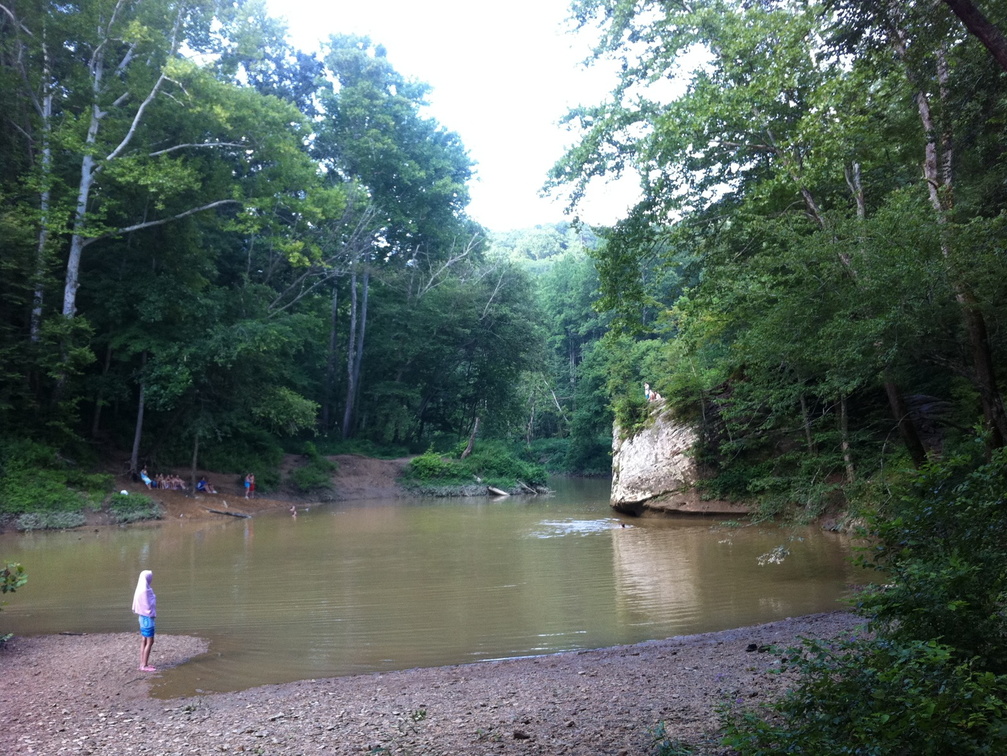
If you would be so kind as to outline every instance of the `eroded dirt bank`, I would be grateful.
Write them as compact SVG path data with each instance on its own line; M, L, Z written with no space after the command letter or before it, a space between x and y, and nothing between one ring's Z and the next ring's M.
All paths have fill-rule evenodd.
M717 726L716 706L726 700L767 701L788 681L773 672L780 662L772 653L746 650L752 645L792 644L801 636L824 638L855 632L860 619L838 612L794 618L759 626L606 649L513 660L300 682L168 701L147 698L150 676L137 671L138 636L122 634L17 638L0 653L0 754L143 754L154 755L232 753L277 754L517 754L589 756L650 753L652 727L663 721L670 736L695 743ZM182 636L159 636L151 660L162 668L181 663L204 650L203 640Z
M409 462L408 458L387 460L347 454L328 457L338 466L332 477L332 488L323 496L299 496L289 489L263 494L259 492L252 498L246 500L241 483L241 474L197 470L197 478L204 475L219 492L215 494L199 493L194 495L184 491L149 489L123 475L117 476L115 484L116 490L146 494L163 505L166 518L194 518L221 517L220 511L253 515L262 511L317 501L321 498L337 501L398 498L409 495L398 483L398 479ZM297 455L287 455L280 475L285 479L290 469L298 463ZM110 522L104 514L93 514L89 520L88 525L104 525ZM191 471L181 468L167 470L188 481L191 477Z

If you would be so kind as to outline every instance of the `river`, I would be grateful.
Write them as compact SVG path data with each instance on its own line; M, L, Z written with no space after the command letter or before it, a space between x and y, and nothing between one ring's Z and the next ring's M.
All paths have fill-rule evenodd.
M250 519L178 520L123 527L0 536L0 560L22 562L30 582L7 600L0 614L0 630L19 634L136 632L130 603L139 570L153 569L160 633L200 635L210 640L210 653L159 676L153 693L162 696L245 689L260 684L594 648L748 625L839 608L852 585L868 580L867 574L851 565L849 539L813 528L754 527L707 518L622 518L609 509L607 480L556 479L553 496L500 499L402 499L317 505L295 517L281 510Z

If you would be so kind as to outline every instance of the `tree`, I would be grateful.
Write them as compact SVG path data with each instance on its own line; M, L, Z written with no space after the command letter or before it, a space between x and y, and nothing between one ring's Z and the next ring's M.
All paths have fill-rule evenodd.
M989 21L976 4L967 0L943 0L953 12L961 20L966 27L989 51L1001 68L1007 71L1007 39L997 26Z
M683 5L586 1L574 5L579 21L600 28L599 56L616 57L623 70L610 102L573 111L569 120L580 127L582 139L553 170L553 182L573 184L575 198L592 176L634 170L641 176L643 200L614 228L597 254L602 307L613 311L616 327L668 338L664 394L682 411L704 418L723 464L751 466L738 480L773 480L759 472L778 448L803 438L804 453L779 455L771 476L779 479L805 465L805 480L840 471L851 481L876 442L878 398L886 402L913 461L924 459L916 421L930 427L927 444L941 444L932 413L934 396L951 397L962 375L972 379L994 446L997 442L996 344L980 328L994 301L981 299L970 281L992 281L992 249L984 246L973 268L959 258L962 208L953 205L949 169L960 160L950 149L951 122L968 118L971 134L982 134L987 164L1002 152L986 121L993 113L950 105L955 83L936 72L911 82L905 71L940 71L933 66L944 54L948 72L976 70L946 22L933 23L930 6L898 6L910 44L902 65L883 45L891 37L879 20L895 7L848 3L859 14L842 25L823 4L706 2ZM943 294L957 306L973 357L962 364L952 308L935 300ZM931 128L919 129L921 106L943 96L931 112ZM661 285L671 267L688 288ZM967 227L983 236L991 221L974 219ZM930 220L918 199L941 203ZM927 168L927 181L917 178L928 137ZM678 74L685 79L680 90L666 85ZM678 70L683 59L694 62L690 71Z
M418 114L428 87L405 79L389 65L384 49L365 38L345 36L331 38L324 57L329 83L319 94L323 112L315 144L316 155L332 177L357 180L366 188L373 210L374 246L353 261L348 278L350 311L346 357L347 379L342 430L344 439L352 434L363 362L371 277L377 269L444 259L450 249L477 231L463 215L468 198L466 184L471 175L471 163L457 136Z

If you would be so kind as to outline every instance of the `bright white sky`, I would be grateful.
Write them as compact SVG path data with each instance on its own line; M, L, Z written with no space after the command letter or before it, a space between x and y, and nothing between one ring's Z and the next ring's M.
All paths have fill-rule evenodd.
M268 0L271 15L287 20L291 40L299 49L316 50L318 42L335 33L361 34L386 47L391 64L404 76L425 82L433 88L428 115L459 135L476 164L477 179L471 186L470 216L491 230L504 231L564 220L562 198L539 197L548 171L575 139L558 122L571 106L602 103L614 80L609 76L585 70L581 63L589 52L590 40L567 32L568 0L511 0L507 3L459 0ZM586 223L609 225L622 216L634 197L633 181L625 180L617 184L600 184L578 213Z

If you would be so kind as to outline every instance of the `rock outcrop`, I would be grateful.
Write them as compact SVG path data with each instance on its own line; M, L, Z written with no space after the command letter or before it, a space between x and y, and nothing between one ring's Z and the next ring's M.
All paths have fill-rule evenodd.
M696 430L675 420L660 401L652 406L652 424L629 438L622 439L619 427L615 427L613 436L613 474L610 505L619 512L635 515L650 513L672 513L738 515L747 514L748 508L735 502L703 499L694 486L702 477L691 452L697 440Z

